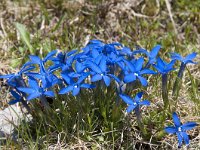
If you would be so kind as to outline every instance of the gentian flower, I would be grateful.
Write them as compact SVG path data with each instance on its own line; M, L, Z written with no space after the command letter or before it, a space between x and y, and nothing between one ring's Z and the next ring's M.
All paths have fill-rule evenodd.
M138 108L142 105L144 105L149 106L150 104L151 103L147 100L140 101L143 94L143 92L139 92L139 94L138 92L133 100L131 97L130 97L124 94L121 94L119 95L126 104L128 104L127 112L129 113L138 107Z
M150 52L146 51L148 50L142 49L141 49L133 51L133 54L141 53L146 54L149 60L148 61L147 66L146 64L145 68L149 68L150 66L151 65L155 63L157 59L156 58L159 51L161 47L161 45L156 45L155 48L154 46Z
M81 83L86 79L89 74L87 75L85 74L84 76L80 76L80 77L77 82L74 82L72 77L71 79L68 75L65 74L62 74L62 77L64 80L68 85L68 86L60 90L59 94L65 94L71 91L72 91L73 96L75 96L79 94L81 88L92 88L96 87L90 84L84 83Z
M45 64L49 59L50 61L51 57L52 57L59 51L55 50L50 52L49 52L45 58L44 59L40 59L38 56L34 55L30 55L29 57L31 61L29 61L35 64L40 64L38 65Z
M58 68L56 68L53 70L48 69L48 70L45 68L43 64L41 64L40 67L40 72L38 73L34 72L30 72L26 73L27 76L32 77L38 79L40 79L42 82L42 86L47 88L51 87L57 83L58 82L58 78L52 73Z
M124 80L125 83L129 83L134 81L138 78L141 83L143 86L147 86L147 84L148 84L146 79L143 76L143 74L156 74L153 70L147 69L142 69L143 64L144 62L144 60L141 56L140 58L133 63L132 63L128 61L126 61L126 63L128 67L130 70L130 72L129 73L125 73Z
M195 52L194 52L190 54L185 57L182 57L180 54L176 53L170 53L171 55L171 59L174 60L178 60L185 64L192 63L192 64L196 64L197 63L192 60L196 57L197 53Z
M175 95L175 92L178 96L178 90L180 86L179 85L180 81L179 83L180 79L182 79L183 73L187 64L190 63L195 64L197 63L192 60L196 57L197 53L194 52L190 54L185 57L182 57L180 54L176 53L170 53L171 55L171 59L173 60L177 60L181 61L181 65L179 71L178 70L178 75L175 82L173 87L173 91L172 95Z
M43 96L55 97L54 96L54 92L52 91L48 91L47 92L46 87L40 87L37 82L37 80L31 77L29 77L29 86L31 87L18 87L17 89L22 92L29 94L29 97L28 95L27 100L29 100L29 101L36 98Z
M173 118L174 126L171 126L165 127L165 131L170 134L176 134L178 138L178 147L181 147L183 142L184 141L186 145L189 145L189 138L186 132L187 130L191 130L192 129L196 126L197 126L197 123L193 122L188 122L184 124L181 123L179 118L177 114L174 112L172 116Z
M157 64L154 65L154 66L157 70L158 72L162 74L162 96L164 104L164 108L166 109L169 105L168 95L167 80L167 76L168 72L169 72L176 69L174 68L173 67L175 63L175 60L173 60L169 63L168 63L164 61L159 57L157 60Z
M23 74L26 73L35 68L34 66L30 66L31 63L27 62L29 63L25 63L22 67L19 72L6 75L1 75L0 78L6 78L7 80L8 85L12 86L13 87L25 86L25 83L22 77Z
M99 67L96 63L92 62L88 63L88 67L92 69L92 76L91 81L94 82L98 81L103 79L105 84L107 85L105 86L109 86L111 81L110 77L111 77L115 76L108 73L107 64L106 64L107 62L105 57L101 57L101 59L99 65Z
M168 63L164 61L159 57L158 56L157 62L158 63L153 66L157 69L157 71L163 75L163 74L167 74L169 72L173 70L175 70L175 68L173 68L174 64L175 64L175 60L173 60L169 63Z
M8 102L9 105L11 105L15 104L19 102L22 102L23 106L27 109L28 112L30 112L30 108L25 100L24 100L22 95L24 95L24 93L20 94L20 93L13 90L10 91L10 92L14 98L14 99Z

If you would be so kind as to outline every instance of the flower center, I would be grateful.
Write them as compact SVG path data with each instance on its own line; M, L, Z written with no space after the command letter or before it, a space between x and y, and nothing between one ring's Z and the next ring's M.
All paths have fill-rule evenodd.
M135 76L138 76L138 73L134 73Z
M135 102L132 104L137 105L137 103Z
M102 72L100 75L103 76Z
M79 86L75 85L74 88L77 88Z
M180 133L182 131L181 127L179 127L178 130Z

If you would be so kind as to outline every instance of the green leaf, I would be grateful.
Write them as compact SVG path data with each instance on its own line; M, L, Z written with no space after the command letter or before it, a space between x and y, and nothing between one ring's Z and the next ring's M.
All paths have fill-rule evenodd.
M20 36L22 40L27 46L31 54L34 54L34 50L30 42L30 33L29 33L24 25L19 23L15 23L15 25L17 29L17 30L20 34Z

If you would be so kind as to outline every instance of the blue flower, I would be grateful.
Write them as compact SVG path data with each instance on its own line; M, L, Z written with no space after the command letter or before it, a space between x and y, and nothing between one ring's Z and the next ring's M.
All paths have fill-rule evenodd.
M146 74L156 74L153 70L147 69L142 69L143 64L144 62L144 58L140 57L138 60L134 60L136 61L132 63L128 61L126 61L126 63L127 65L130 70L129 74L128 72L125 73L124 80L125 83L129 83L134 81L138 78L143 86L147 86L147 84L148 84L146 79L141 75Z
M23 98L20 94L12 90L10 91L12 95L15 99L12 100L7 104L12 105L16 103L21 102Z
M45 58L44 59L40 59L39 57L34 55L30 55L29 57L32 63L42 65L40 64L44 64L54 56L58 51L56 50L49 52Z
M30 66L31 63L27 62L29 63L25 63L22 67L19 72L5 75L0 76L0 78L6 78L7 80L8 85L15 87L24 86L25 86L24 80L23 80L22 76L25 72L26 73L35 68L34 66Z
M156 58L159 51L161 47L161 45L156 45L155 48L154 46L150 52L146 51L148 50L142 49L141 49L133 51L133 54L142 53L142 54L146 54L149 60L148 61L147 65L145 66L148 66L155 63L157 60Z
M54 92L52 91L48 91L47 92L46 87L40 87L35 79L31 77L29 77L29 86L31 87L18 87L17 89L22 92L29 94L29 97L28 95L27 100L31 100L39 97L45 96L54 97Z
M195 52L194 52L190 54L185 57L182 57L180 54L176 53L170 53L171 55L171 59L174 60L178 60L185 64L192 63L192 64L196 64L197 63L192 60L196 57L197 53Z
M171 71L174 70L176 69L174 68L173 67L175 63L175 60L172 60L172 61L168 63L164 61L159 57L158 56L157 62L158 63L153 66L157 69L158 72L162 74L166 74Z
M172 116L173 118L174 126L171 126L165 127L165 131L170 134L176 134L178 138L178 143L179 143L178 145L180 148L183 142L184 141L186 145L189 145L189 138L186 132L187 130L191 130L192 129L196 126L197 126L197 123L193 122L188 122L184 124L181 123L179 117L178 119L178 115L174 112Z
M150 104L151 103L147 100L140 101L143 94L143 92L139 92L139 94L138 92L133 100L131 97L130 97L124 94L121 94L119 95L122 99L128 106L127 111L129 113L134 110L138 107L141 107L139 106L144 105L149 106Z
M91 79L92 82L95 82L103 79L105 84L107 85L105 86L109 86L111 81L110 77L111 77L115 76L108 73L107 65L107 62L105 57L99 57L101 58L99 63L99 67L96 63L92 62L88 63L88 67L92 69L92 75L93 75ZM99 59L95 60L98 61L98 60Z
M72 77L71 79L67 74L62 74L62 77L64 80L68 85L68 86L60 90L59 94L65 94L71 91L72 91L73 96L75 96L79 94L81 88L92 88L96 87L92 85L91 84L83 83L82 82L86 79L89 74L88 75L84 74L86 75L80 77L77 82L74 82Z
M40 66L40 72L38 73L34 72L30 72L26 73L27 76L32 77L38 79L40 79L42 82L42 86L47 88L51 87L57 83L58 82L58 78L52 73L58 68L53 69L55 70L46 69L42 63Z

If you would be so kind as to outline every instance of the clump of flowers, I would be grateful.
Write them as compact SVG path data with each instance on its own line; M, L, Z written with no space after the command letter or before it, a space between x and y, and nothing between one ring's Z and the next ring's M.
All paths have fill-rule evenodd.
M11 93L15 99L10 101L9 104L14 104L18 102L22 102L23 106L27 109L30 114L32 110L30 107L29 103L37 98L41 103L47 112L51 107L47 99L49 97L54 97L58 94L67 95L71 92L73 96L79 96L83 89L91 90L95 88L100 88L105 90L107 87L114 86L116 90L116 95L124 101L128 106L126 110L130 114L134 109L139 125L142 125L140 109L142 105L149 106L151 101L145 100L141 101L144 92L139 90L134 99L131 99L132 95L128 95L127 89L130 89L132 85L137 85L145 87L148 86L148 80L147 75L157 75L161 74L162 78L162 95L164 106L164 110L168 108L169 104L167 84L168 80L167 76L171 71L175 70L174 65L176 60L182 61L181 66L178 76L180 78L182 77L182 73L187 63L195 63L191 60L197 55L193 53L184 58L178 54L172 52L172 60L168 63L159 57L157 56L161 48L160 44L154 47L150 53L146 49L134 50L134 51L118 42L106 44L99 40L91 40L87 45L79 50L74 50L67 52L63 52L59 50L55 50L49 53L46 57L42 59L37 56L32 55L29 57L30 61L23 65L20 71L14 74L4 75L0 76L0 78L5 78L8 84L11 88ZM186 136L185 130L189 129L190 125L195 126L197 125L195 123L191 124L181 125L175 113L173 115L175 127L169 127L165 128L166 132L171 133L177 133L179 141L179 147L184 139L185 143L189 144L188 136ZM135 56L139 54L139 58Z

